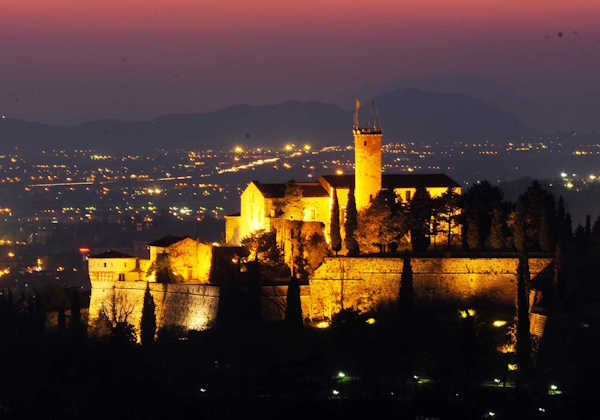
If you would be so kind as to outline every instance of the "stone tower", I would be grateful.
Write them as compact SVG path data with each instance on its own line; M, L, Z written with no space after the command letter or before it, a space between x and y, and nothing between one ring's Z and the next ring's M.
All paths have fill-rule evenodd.
M371 112L368 124L361 126L359 120L358 112L360 107L360 103L357 99L353 130L355 143L355 194L357 210L367 207L373 198L378 194L382 187L382 175L381 154L382 130L379 125L379 121L373 121L373 101L371 101Z

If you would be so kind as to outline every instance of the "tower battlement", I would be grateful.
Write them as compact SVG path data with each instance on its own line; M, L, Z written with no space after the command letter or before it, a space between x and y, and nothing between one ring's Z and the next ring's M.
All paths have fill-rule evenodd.
M355 143L355 191L356 205L358 210L367 207L375 196L380 192L382 184L381 177L382 168L381 161L381 145L383 132L379 124L378 117L376 122L373 121L373 101L370 101L371 108L371 112L368 125L360 126L359 115L360 102L357 99L353 131Z

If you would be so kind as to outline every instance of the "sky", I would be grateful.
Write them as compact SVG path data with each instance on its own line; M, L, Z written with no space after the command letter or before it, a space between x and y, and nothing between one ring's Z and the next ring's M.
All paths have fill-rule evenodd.
M581 94L600 87L600 1L594 0L151 0L0 0L0 115L52 123L71 124L99 118L144 119L167 113L205 112L238 103L267 104L290 100L330 100L368 84L375 84L402 77L419 77L432 73L480 73L528 95L549 94Z

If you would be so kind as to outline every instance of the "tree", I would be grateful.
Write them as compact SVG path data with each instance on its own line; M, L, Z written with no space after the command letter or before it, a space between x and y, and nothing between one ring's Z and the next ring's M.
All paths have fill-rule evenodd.
M356 206L354 185L350 188L346 214L345 229L346 239L345 237L346 246L349 255L356 255L359 251L359 247L355 237L358 224L357 210Z
M276 231L267 232L263 230L258 230L241 240L241 244L248 250L250 259L259 262L261 270L261 275L267 278L279 277L289 273L285 264L283 252L279 247L277 243Z
M80 292L76 289L73 289L71 296L71 313L69 325L70 330L72 335L76 338L80 338L85 332L85 326L82 319L81 312Z
M446 225L447 246L450 251L451 250L453 229L460 224L462 202L461 204L461 196L455 192L453 188L449 188L438 200L437 209L437 218Z
M403 270L401 276L399 294L399 313L401 318L411 311L414 305L414 299L415 299L413 283L413 274L411 264L411 262L408 251L406 251L403 262Z
M519 369L522 376L525 377L529 371L531 363L531 352L532 348L531 343L529 315L529 297L530 275L528 259L525 253L519 259L519 263L517 271L518 281L518 286L516 304L516 323L517 327L516 334L516 350Z
M526 237L525 212L525 204L523 198L519 197L517 201L516 207L514 212L513 229L513 239L515 248L520 252L525 252L527 239Z
M505 241L504 234L505 230L503 213L500 207L495 207L493 211L493 215L490 233L490 244L494 250L499 251L503 249Z
M358 214L358 227L356 231L355 236L360 248L363 252L373 252L377 251L382 252L386 251L391 243L398 243L406 233L404 217L401 213L393 214L387 205L383 195L379 193L368 207L362 210Z
M467 240L469 247L470 251L476 251L480 250L481 243L480 224L479 218L479 214L475 211L467 215L468 230L467 235Z
M144 296L140 326L140 335L142 346L149 347L153 345L155 341L156 330L157 326L156 319L156 306L153 298L150 292L150 285L148 282L147 285Z
M307 270L308 274L312 274L322 263L326 256L330 255L330 251L325 239L322 234L315 232L307 238L306 243L304 247L305 251L306 259L305 269Z
M503 192L499 187L493 186L486 180L475 184L468 189L464 197L466 206L467 215L477 213L478 227L477 232L480 236L479 240L480 244L474 249L483 249L486 241L490 234L492 217L494 208L500 205L503 199ZM471 231L472 225L469 225L469 231Z
M289 284L286 297L285 322L289 325L295 327L301 327L303 324L302 310L301 303L299 282L298 279L292 276L290 279L290 284Z
M430 195L425 186L421 185L416 190L414 196L409 205L408 220L408 224L410 231L411 241L414 251L421 252L425 251L428 247L430 243L430 231L432 204Z
M133 313L134 307L128 303L126 296L116 291L116 287L113 285L113 291L108 305L103 303L100 313L100 317L109 331L111 339L114 344L121 345L135 342L136 335L134 326L129 321L131 314Z
M554 280L553 282L555 294L559 301L564 301L565 293L565 277L563 261L562 250L562 244L560 240L556 244L556 249L554 263Z
M284 219L293 220L303 220L305 206L303 200L303 192L301 187L294 180L287 182L281 207L281 215Z
M337 254L341 248L342 242L340 231L340 226L339 222L340 218L340 212L337 194L337 190L334 189L333 194L333 203L331 213L331 224L330 231L331 247L333 251Z
M539 227L539 241L540 249L545 252L550 252L554 246L552 237L551 232L549 210L545 205L542 209Z
M262 299L261 268L258 261L252 261L247 264L247 269L248 301L248 318L254 322L260 322L262 317Z

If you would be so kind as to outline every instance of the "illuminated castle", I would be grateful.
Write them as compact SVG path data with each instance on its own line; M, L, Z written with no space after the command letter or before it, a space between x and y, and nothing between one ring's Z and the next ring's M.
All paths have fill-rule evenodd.
M322 175L314 182L296 182L302 193L303 213L294 217L285 217L280 213L285 200L286 183L262 183L256 180L252 180L241 196L240 213L226 216L226 245L240 245L243 238L258 230L269 231L279 226L282 218L310 223L322 223L327 238L331 224L331 207L333 203L333 195L336 191L340 208L340 223L342 238L345 237L344 226L349 192L354 187L357 210L365 209L380 191L392 189L402 202L410 202L418 186L424 185L433 199L451 190L460 195L462 187L445 174L382 174L382 163L381 148L383 132L378 120L373 120L373 104L371 100L371 113L368 124L361 126L359 119L360 104L357 100L353 126L355 157L355 175ZM460 227L455 227L453 233L457 239L460 232ZM445 231L440 225L439 233ZM440 237L438 242L443 242L444 238Z

